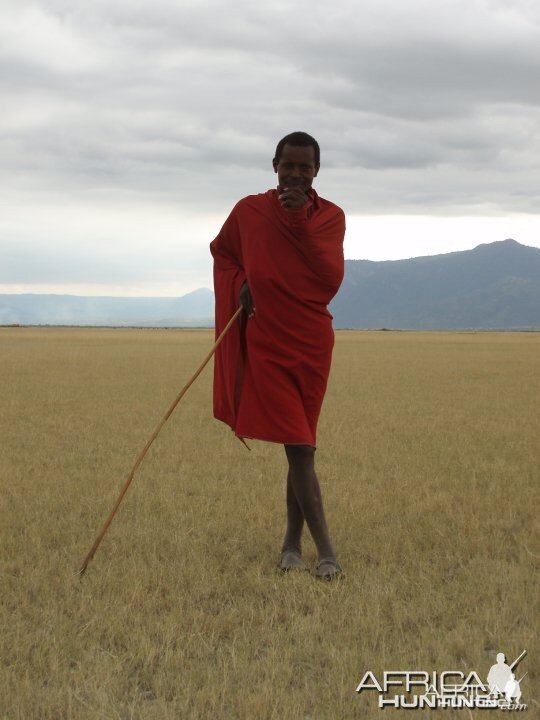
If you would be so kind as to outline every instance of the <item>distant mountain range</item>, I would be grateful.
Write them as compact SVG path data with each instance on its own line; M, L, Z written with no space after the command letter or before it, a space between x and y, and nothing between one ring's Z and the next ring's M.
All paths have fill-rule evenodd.
M480 245L472 250L394 261L347 260L343 285L330 306L336 328L449 329L540 329L540 249L524 246L511 239ZM32 294L0 295L0 324L168 327L213 326L214 300L212 290L203 288L177 298L89 297Z
M42 294L0 295L0 324L104 326L171 327L214 326L214 295L212 290L202 288L180 297L100 297Z
M364 328L427 329L540 329L540 249L522 245L511 239L480 245L472 250L396 261L373 262L365 260L347 260L343 285L329 308L334 315L336 327Z

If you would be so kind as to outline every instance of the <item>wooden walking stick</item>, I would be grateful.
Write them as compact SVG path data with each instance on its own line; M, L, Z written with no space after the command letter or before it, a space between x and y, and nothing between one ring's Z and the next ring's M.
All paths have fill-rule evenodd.
M213 347L189 381L184 386L173 402L160 422L157 426L137 458L134 465L125 482L118 497L93 545L84 560L78 572L79 576L82 577L94 555L110 525L117 510L148 450L166 422L169 418L180 401L189 388L197 378L215 352L217 348L243 309L241 305L235 312L217 339Z

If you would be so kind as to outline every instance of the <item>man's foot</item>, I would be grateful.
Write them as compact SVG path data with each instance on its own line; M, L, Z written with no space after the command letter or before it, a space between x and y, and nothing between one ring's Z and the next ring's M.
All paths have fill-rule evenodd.
M318 563L315 570L314 575L319 578L330 580L342 575L343 572L341 567L335 559L331 558L323 558Z
M283 550L281 553L279 566L282 571L297 570L309 570L303 561L299 550L290 549L288 550Z

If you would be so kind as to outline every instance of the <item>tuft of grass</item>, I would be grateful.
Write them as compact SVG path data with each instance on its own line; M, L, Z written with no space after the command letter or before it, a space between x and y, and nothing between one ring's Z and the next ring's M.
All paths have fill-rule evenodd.
M115 499L135 457L177 393L212 345L212 331L4 328L0 330L0 457L2 556L1 562L0 717L6 720L83 720L208 718L329 720L378 717L376 694L354 692L366 670L475 670L484 677L500 650L512 659L527 648L522 695L533 712L538 706L538 511L540 335L529 333L417 333L337 332L332 374L319 428L317 464L331 530L346 577L337 583L320 583L307 573L282 576L276 567L284 524L285 459L282 447L252 441L249 454L225 426L211 419L211 368L188 392L152 447L82 582L75 574ZM305 557L313 565L316 551L306 536Z

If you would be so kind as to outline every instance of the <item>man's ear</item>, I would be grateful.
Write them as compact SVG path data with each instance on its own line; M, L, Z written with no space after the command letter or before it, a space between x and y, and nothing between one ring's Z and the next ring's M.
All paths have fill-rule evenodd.
M315 177L317 177L320 167L320 165L316 165L315 168L314 178Z
M276 158L273 158L272 163L273 168L275 173L279 172L278 171L277 169L278 163L278 162Z

